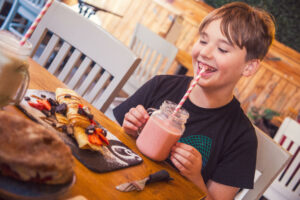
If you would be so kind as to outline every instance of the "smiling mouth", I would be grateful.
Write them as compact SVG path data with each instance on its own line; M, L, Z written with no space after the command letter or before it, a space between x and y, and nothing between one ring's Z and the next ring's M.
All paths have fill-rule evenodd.
M216 72L217 70L217 69L211 66L207 65L203 63L198 62L198 70L201 71L203 67L205 70L204 72L207 73Z

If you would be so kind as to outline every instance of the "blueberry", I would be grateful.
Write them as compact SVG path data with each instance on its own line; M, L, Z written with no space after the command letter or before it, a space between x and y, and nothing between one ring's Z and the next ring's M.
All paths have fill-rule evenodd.
M30 97L26 96L24 97L25 101L30 101Z

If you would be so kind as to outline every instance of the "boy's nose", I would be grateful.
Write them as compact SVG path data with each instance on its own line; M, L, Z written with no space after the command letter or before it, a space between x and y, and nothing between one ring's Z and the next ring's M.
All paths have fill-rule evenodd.
M204 46L200 51L200 56L204 58L208 59L212 58L213 54L213 47L208 45Z

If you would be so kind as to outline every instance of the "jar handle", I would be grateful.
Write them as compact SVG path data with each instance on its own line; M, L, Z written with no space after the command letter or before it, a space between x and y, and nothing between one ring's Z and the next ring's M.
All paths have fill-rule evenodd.
M149 115L152 115L153 112L159 109L153 108L148 108L147 111Z
M16 97L16 99L14 99L14 103L17 105L21 102L27 90L29 85L30 77L29 73L27 69L24 69L22 73L24 73L25 77L23 84L22 84L20 89L19 87L19 91Z
M147 111L150 116L151 116L154 111L159 110L155 108L149 108L145 111ZM137 133L139 136L141 132L144 127L144 126L140 127L139 127L137 131Z

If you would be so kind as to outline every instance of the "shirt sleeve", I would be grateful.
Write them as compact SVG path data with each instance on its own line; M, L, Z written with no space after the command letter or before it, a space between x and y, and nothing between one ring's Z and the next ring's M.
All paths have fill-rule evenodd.
M222 184L229 185L235 187L242 188L253 189L254 176L256 164L257 144L257 140L254 128L247 131L247 133L243 133L249 136L245 137L238 140L233 144L225 150L222 156L213 175L212 180Z
M135 107L138 105L143 105L145 108L149 106L147 105L150 105L151 99L155 90L156 86L157 78L158 80L157 76L147 82L141 87L131 96L129 97L122 103L113 110L113 113L115 117L119 124L122 124L124 119L125 114L133 107Z

